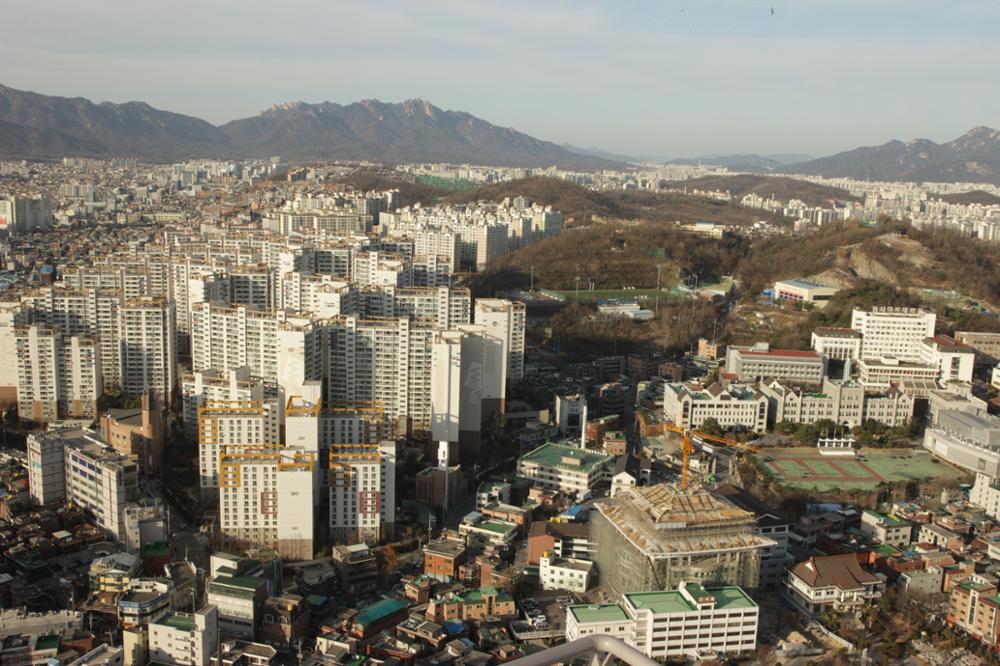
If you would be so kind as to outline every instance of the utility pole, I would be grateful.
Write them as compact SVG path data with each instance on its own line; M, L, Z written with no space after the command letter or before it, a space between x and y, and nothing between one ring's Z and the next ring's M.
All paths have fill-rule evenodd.
M534 289L534 272L535 266L531 264L530 281L530 288L528 292L533 293Z
M660 295L661 281L661 272L662 264L657 264L656 268L657 270L656 290L655 303L655 311L658 316L658 308Z
M578 301L579 295L579 285L580 277L576 275L575 280L575 297Z

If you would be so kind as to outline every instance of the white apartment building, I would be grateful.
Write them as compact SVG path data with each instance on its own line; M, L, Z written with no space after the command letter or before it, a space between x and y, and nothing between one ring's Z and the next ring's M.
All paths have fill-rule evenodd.
M408 262L404 256L399 254L374 251L362 251L352 255L351 281L358 287L377 286L404 286L410 283L410 271Z
M26 323L26 313L19 302L0 302L0 392L11 395L16 397L18 378L17 357L15 331L16 327L20 324Z
M284 558L309 559L313 556L314 510L319 493L316 481L316 457L314 453L293 449L241 447L239 451L224 450L219 457L219 534L226 546L239 549L256 548L275 548Z
M85 336L98 340L100 347L100 366L105 388L120 387L120 310L124 307L125 301L120 290L77 290L52 287L35 291L21 298L22 311L29 313L35 322L58 327L64 337Z
M433 441L457 443L461 459L468 462L479 457L482 427L491 415L503 413L500 396L505 396L506 388L502 383L507 357L501 340L489 334L485 326L471 324L457 326L457 330L435 334L432 351L432 372L431 385L432 419L431 434Z
M348 236L355 234L366 234L372 230L372 215L363 213L352 207L312 210L286 210L276 211L278 230L281 234L288 235L296 234L305 236L328 237Z
M122 392L128 395L137 396L151 388L166 405L171 401L176 383L177 362L176 349L176 321L174 303L162 297L144 297L127 301L120 310L119 328L121 383Z
M995 520L1000 519L1000 484L997 479L987 474L980 473L976 475L975 481L969 495L969 501L974 505L983 508L987 516Z
M506 366L506 374L503 380L503 387L515 385L521 381L524 375L525 330L526 322L526 309L524 303L503 299L481 298L475 300L474 323L485 327L488 335L499 339L504 346L504 352L508 359ZM501 400L506 399L504 394L495 397ZM484 399L490 399L494 396L484 396Z
M431 355L434 332L430 327L413 325L405 318L363 319L352 315L332 318L327 323L328 356L327 383L327 397L332 402L349 404L378 403L385 410L386 418L397 424L397 431L416 430L429 430L431 425Z
M181 373L180 381L181 395L183 406L182 413L186 432L193 437L197 435L198 425L198 409L206 403L229 403L264 402L264 384L261 379L252 377L249 367L245 366L228 371L212 370Z
M269 266L261 264L255 265L241 265L228 268L226 277L227 283L227 301L234 305L243 305L263 309L273 309L275 302L274 295L273 274Z
M277 287L279 307L302 313L310 313L318 317L323 318L355 312L357 296L353 283L329 274L290 271L281 274Z
M192 305L191 313L192 323L191 345L192 351L192 370L204 372L213 369L223 371L233 370L242 367L250 367L250 373L273 383L277 382L277 366L278 320L272 312L248 307L206 302Z
M664 387L664 417L670 420L679 427L687 429L697 429L706 419L713 418L724 428L741 426L762 434L767 428L769 404L767 396L747 386L734 384L727 388L718 383L706 387L699 385L679 383L666 383Z
M22 417L38 421L48 421L63 417L83 417L96 415L96 402L104 392L100 362L100 346L92 338L76 336L65 339L57 327L43 325L14 327L17 393L19 411Z
M152 662L173 666L209 666L218 648L219 635L218 622L218 609L212 605L206 605L195 613L171 612L166 613L155 620L149 626L149 656Z
M920 362L920 345L925 338L933 337L935 332L936 317L934 313L914 308L878 307L868 311L856 309L852 312L851 329L858 331L862 336L862 358L877 358L890 357L905 361L916 363Z
M414 243L414 256L424 255L442 258L452 266L458 267L461 256L460 237L455 232L439 229L418 229L410 234Z
M571 558L564 558L551 554L545 554L539 560L539 580L543 590L565 590L580 594L585 594L592 584L594 563L590 561Z
M252 376L261 378L265 384L265 394L269 397L279 397L284 403L283 394L297 394L306 381L323 379L323 327L309 316L295 316L243 306L231 306L213 303L201 303L192 307L192 370L204 372L211 369L226 371L248 367Z
M449 286L452 282L452 276L458 269L458 263L450 260L446 257L436 255L418 254L413 257L411 261L412 274L410 284L414 286L432 287Z
M861 357L862 338L861 333L849 328L820 327L814 330L811 335L811 346L814 351L829 358L843 361L850 360L855 361Z
M278 409L273 403L254 401L222 402L207 401L197 409L200 482L202 491L212 493L219 488L219 458L227 450L239 451L241 447L274 448L280 446L279 437Z
M429 326L437 330L449 330L463 324L469 324L471 319L471 293L467 288L431 287L403 287L388 286L364 288L358 295L358 314L368 318L408 317L412 324Z
M570 641L586 635L606 634L622 640L653 659L695 658L721 652L730 655L746 654L755 651L760 608L740 587L706 589L696 583L681 582L677 590L624 594L621 603L604 605L574 605L567 608L566 639Z
M330 537L337 543L362 543L374 544L393 536L395 523L395 488L396 444L390 440L372 444L345 444L330 446L328 478L329 492Z
M49 229L52 225L52 201L48 198L41 195L23 196L0 197L0 231L5 231L11 234Z
M189 257L175 257L170 259L167 265L168 296L175 304L177 331L185 341L193 329L192 309L195 304L214 301L225 302L228 296L228 284L223 266L216 266L201 261L193 260ZM153 292L148 295L158 295Z

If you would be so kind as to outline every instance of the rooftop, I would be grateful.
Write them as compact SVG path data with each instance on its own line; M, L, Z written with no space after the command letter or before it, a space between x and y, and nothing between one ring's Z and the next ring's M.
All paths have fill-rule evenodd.
M520 462L563 469L589 472L597 466L610 461L611 457L596 451L551 443L546 443L521 457Z
M782 284L803 289L819 289L824 288L829 289L830 287L799 278L791 278L777 281L777 284Z
M372 624L388 617L406 608L408 606L401 601L394 599L384 599L369 606L360 612L354 619L354 623L366 628Z
M193 631L197 628L193 617L187 614L173 613L168 613L155 621L153 623L184 631Z
M630 620L630 619L620 604L606 604L602 605L577 605L569 606L568 609L578 623L602 623L625 622Z
M625 595L625 600L635 609L650 609L654 614L677 613L684 613L693 611L697 608L689 602L682 592L675 590L668 591L646 592ZM734 610L756 608L757 604L739 587L727 587L703 590L699 586L690 591L715 598L715 610Z
M680 553L735 550L760 548L772 543L769 539L752 534L757 519L754 514L740 508L720 495L708 491L680 492L669 483L650 486L627 488L614 497L600 501L595 505L600 513L630 542L651 557L667 557Z

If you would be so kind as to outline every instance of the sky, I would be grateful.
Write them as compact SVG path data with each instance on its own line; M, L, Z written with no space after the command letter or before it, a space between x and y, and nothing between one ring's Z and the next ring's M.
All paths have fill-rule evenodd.
M652 0L648 1L480 0L217 0L125 1L5 0L3 38L0 42L0 84L48 94L121 102L135 100L216 123L254 115L275 103L292 101L348 103L371 98L394 102L416 97L551 141L635 155L674 157L726 153L806 153L817 156L895 139L949 140L978 125L1000 127L1000 0Z

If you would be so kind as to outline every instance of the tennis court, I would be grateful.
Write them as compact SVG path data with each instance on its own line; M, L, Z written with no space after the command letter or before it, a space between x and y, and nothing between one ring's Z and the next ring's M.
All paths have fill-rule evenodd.
M823 456L814 448L797 447L769 449L754 457L785 484L806 489L815 487L821 490L835 490L849 488L874 489L882 482L904 482L922 480L927 478L957 480L963 477L963 472L922 451L906 449L861 449L856 457L837 457Z

